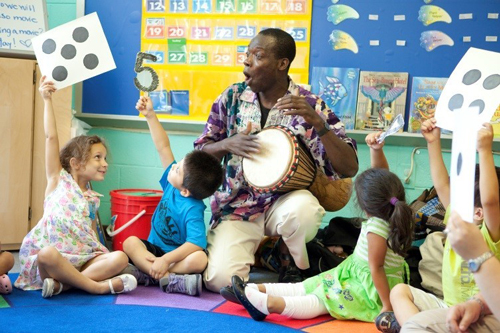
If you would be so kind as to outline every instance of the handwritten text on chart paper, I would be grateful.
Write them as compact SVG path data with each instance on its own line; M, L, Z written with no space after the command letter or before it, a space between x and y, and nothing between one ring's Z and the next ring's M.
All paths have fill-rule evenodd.
M45 31L45 26L42 6L31 3L23 3L23 1L16 1L16 3L12 3L4 1L0 1L0 49L20 50L31 51L32 47L31 38L38 36Z

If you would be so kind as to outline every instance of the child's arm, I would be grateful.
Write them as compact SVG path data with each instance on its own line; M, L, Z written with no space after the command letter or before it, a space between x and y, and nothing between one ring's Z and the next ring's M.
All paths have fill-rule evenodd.
M156 115L153 109L153 105L151 99L148 97L142 96L138 101L136 105L136 109L144 115L147 121L151 134L153 141L158 152L160 156L161 161L164 168L167 168L174 160L173 153L170 146L170 142L168 136L166 132L163 128Z
M155 279L159 279L165 275L168 271L171 264L174 264L185 259L189 255L197 251L202 251L204 250L200 247L190 242L186 242L176 249L172 251L167 253L161 257L155 258L152 260L153 264L150 270L149 275Z
M496 244L500 239L500 214L499 191L499 185L492 152L492 143L494 135L492 125L486 122L478 132L477 143L477 150L479 154L479 167L480 175L479 182L481 198L481 203L483 210L484 220L492 239Z
M436 125L436 120L432 118L424 122L421 127L421 131L424 137L427 142L432 181L438 195L438 196L444 207L448 207L450 200L450 185L449 176L443 160L441 148L440 135L440 129Z
M366 136L365 141L370 149L371 167L373 168L377 168L390 169L385 155L383 151L383 147L386 142L378 143L377 140L380 136L382 132L380 131L378 132L373 132Z
M40 82L39 91L44 102L44 131L46 140L45 147L45 155L46 171L47 185L45 193L46 196L54 190L57 185L59 178L59 174L62 168L59 156L59 144L56 123L52 102L52 95L56 90L52 81L45 81L46 76L42 76Z
M390 302L390 288L384 268L385 257L387 250L387 244L386 239L374 233L370 232L367 234L368 246L368 259L370 271L373 279L374 285L382 302L382 309L381 313L387 311L392 311L392 306Z

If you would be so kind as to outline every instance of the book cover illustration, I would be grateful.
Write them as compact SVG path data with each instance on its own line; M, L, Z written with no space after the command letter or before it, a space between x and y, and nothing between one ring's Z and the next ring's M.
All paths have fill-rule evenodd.
M324 100L327 105L344 124L346 129L354 129L355 123L355 115L357 100L357 93L359 78L359 68L316 67L315 67L312 72L311 85L311 91Z
M428 119L434 117L439 98L444 87L448 79L446 78L422 77L414 77L412 80L410 104L408 116L408 133L419 133L423 122Z
M408 85L408 73L400 72L384 72L360 71L358 99L356 113L356 129L365 130L384 130L398 114L405 116L405 111L406 97Z
M495 111L492 117L490 122L492 125L494 133L494 137L499 139L500 135L500 104Z

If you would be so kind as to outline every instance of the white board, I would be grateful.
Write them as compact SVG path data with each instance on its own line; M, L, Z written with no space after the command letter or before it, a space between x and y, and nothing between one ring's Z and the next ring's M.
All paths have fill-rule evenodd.
M31 39L47 31L47 13L45 0L0 0L0 56L11 56L27 58L34 58L34 54Z

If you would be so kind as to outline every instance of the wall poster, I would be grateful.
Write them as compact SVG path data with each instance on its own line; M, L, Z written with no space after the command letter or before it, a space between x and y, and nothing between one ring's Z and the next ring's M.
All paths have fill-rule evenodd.
M143 0L141 32L141 51L156 55L156 62L146 60L143 65L153 68L159 75L159 85L156 91L150 92L154 107L161 118L185 122L205 122L213 102L230 84L244 80L243 71L246 49L250 41L259 31L271 27L280 28L290 33L296 41L297 53L290 70L290 75L296 83L308 84L310 38L312 7L312 0Z

